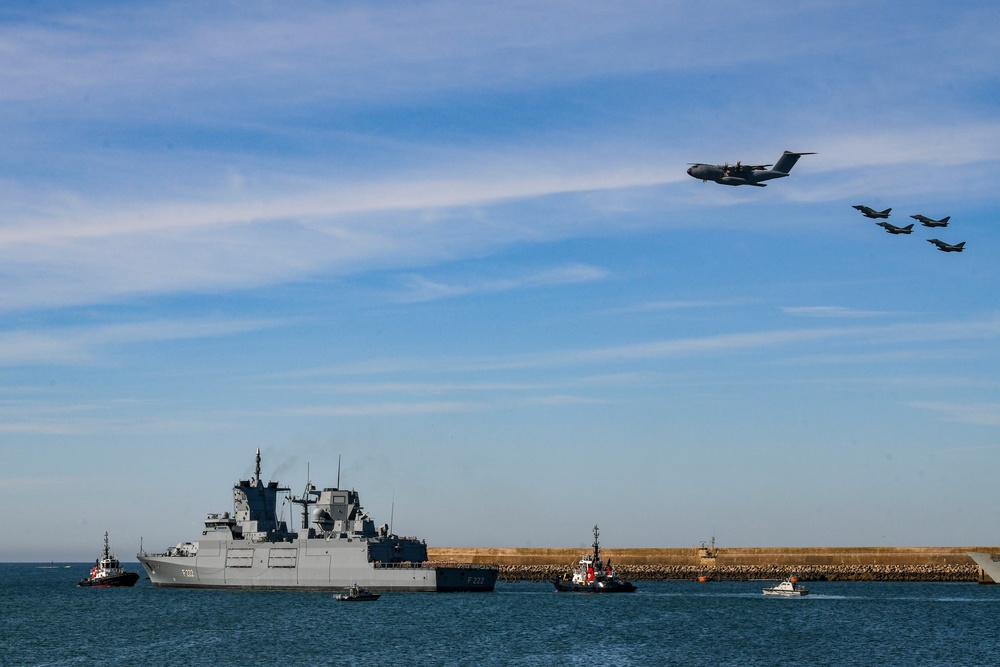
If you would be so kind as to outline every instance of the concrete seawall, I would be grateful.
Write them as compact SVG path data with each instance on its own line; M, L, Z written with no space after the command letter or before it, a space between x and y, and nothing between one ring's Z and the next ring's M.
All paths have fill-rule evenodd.
M972 547L825 547L821 548L720 548L710 551L695 548L673 549L601 549L604 560L610 559L623 577L639 580L695 579L702 574L721 580L781 579L794 572L801 580L912 581L983 581L982 573L968 555L967 551L1000 551L1000 548ZM430 560L499 564L502 580L544 580L568 571L588 549L488 548L428 548Z

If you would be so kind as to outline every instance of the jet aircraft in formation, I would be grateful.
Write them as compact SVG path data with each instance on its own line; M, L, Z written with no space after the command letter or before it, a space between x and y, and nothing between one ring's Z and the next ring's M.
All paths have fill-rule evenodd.
M919 214L909 216L918 221L924 226L929 228L949 226L950 215L938 220ZM854 204L853 208L859 211L866 217L875 219L880 218L888 218L892 209L888 208L883 211L877 211L867 206ZM885 221L875 223L889 233L895 235L912 233L914 224L912 223L904 227L899 227ZM963 252L965 241L952 245L936 239L928 239L928 242L935 244L940 251L947 252Z
M915 215L911 215L910 217L921 222L922 225L930 228L937 227L946 227L950 219L950 215L939 220L935 220L919 214Z
M883 211L877 211L867 206L861 205L854 205L853 208L861 212L866 217L873 219L880 219L878 218L886 219L888 218L892 209L888 208Z
M799 153L784 151L775 164L745 165L738 161L735 165L724 164L716 165L701 163L690 163L688 174L705 182L710 181L729 186L749 185L759 187L766 187L765 181L786 177L801 156L815 154L806 152Z
M887 222L883 221L875 224L884 228L888 233L896 235L899 234L911 234L914 225L912 223L904 227L899 227Z
M926 239L931 243L937 246L938 249L944 252L961 252L964 250L965 242L964 241L954 245L946 243L937 239Z

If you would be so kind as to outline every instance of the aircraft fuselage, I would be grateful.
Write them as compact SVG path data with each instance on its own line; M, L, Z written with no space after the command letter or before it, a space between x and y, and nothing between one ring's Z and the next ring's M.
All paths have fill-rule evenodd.
M785 151L774 165L744 165L738 161L735 165L724 164L720 165L715 165L699 163L692 164L687 171L690 176L705 181L712 181L720 184L733 186L746 185L764 187L767 181L788 176L790 171L801 156L814 153L797 153Z
M687 171L688 175L706 181L712 181L720 184L733 186L750 185L763 187L765 181L788 176L788 174L767 169L752 169L734 166L728 167L724 165L693 165Z

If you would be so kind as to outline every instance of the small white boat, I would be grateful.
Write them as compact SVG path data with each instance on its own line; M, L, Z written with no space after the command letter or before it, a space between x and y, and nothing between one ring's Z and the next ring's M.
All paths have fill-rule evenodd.
M767 596L790 597L799 597L807 595L808 591L806 587L800 584L793 582L789 577L775 586L763 589L763 594Z

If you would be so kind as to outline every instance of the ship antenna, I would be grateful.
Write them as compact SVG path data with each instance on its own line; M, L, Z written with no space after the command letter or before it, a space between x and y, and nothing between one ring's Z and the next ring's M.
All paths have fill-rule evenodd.
M261 459L260 450L258 447L256 450L255 481L260 482L261 466Z
M302 505L302 514L301 529L308 529L309 525L309 505L317 503L310 498L315 493L313 485L311 483L311 477L309 463L307 463L307 481L301 498L289 497L291 503Z
M389 533L390 535L394 534L392 529L393 527L394 511L394 490L393 492L391 504L390 520L389 529Z
M339 491L340 487L340 483L341 463L341 457L342 456L338 455L338 463L337 484L337 488Z

